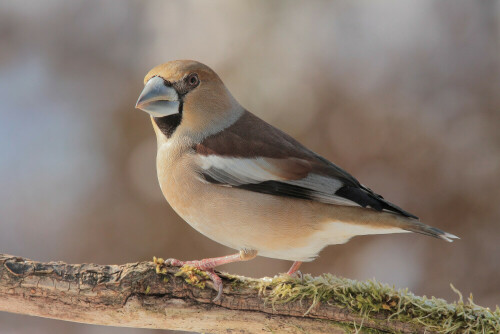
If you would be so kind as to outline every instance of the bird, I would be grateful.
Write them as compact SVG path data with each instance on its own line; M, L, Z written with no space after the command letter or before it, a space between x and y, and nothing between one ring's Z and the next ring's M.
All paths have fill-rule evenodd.
M164 262L172 266L190 265L206 272L212 281L217 294L214 301L220 300L223 292L222 280L213 268L224 264L253 259L257 256L294 261L287 275L297 275L301 264L315 259L324 246L347 243L353 236L413 232L442 239L450 242L459 237L420 222L419 218L385 199L364 185L342 168L310 150L289 135L271 125L245 109L233 96L218 75L209 67L194 60L173 60L150 69L144 79L144 86L135 107L149 114L157 141L157 175L162 193L175 212L196 230L211 239L238 252L232 255L191 261L169 259Z

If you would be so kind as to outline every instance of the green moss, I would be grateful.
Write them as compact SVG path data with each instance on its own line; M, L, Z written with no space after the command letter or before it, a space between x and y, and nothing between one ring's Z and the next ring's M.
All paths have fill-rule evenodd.
M179 269L179 271L174 275L178 277L183 277L185 281L189 284L197 287L201 289L205 289L205 281L210 279L208 275L203 271L191 266L185 265ZM153 262L156 266L156 273L161 275L166 275L167 273L167 267L163 258L159 258L153 257ZM164 283L168 282L168 277L164 276L163 279Z
M179 277L183 277L185 282L201 289L205 289L205 281L211 278L205 272L197 268L190 266L185 265L178 269L180 270L174 275ZM167 267L164 259L153 256L153 262L156 266L156 273L160 275L166 275L167 273ZM168 282L168 278L165 276L163 278L163 282Z
M197 287L201 289L204 289L206 280L210 280L209 276L203 271L196 268L192 266L184 265L179 270L174 276L178 276L183 277L185 281L189 284Z
M497 306L495 311L475 305L471 296L466 303L459 292L452 286L453 290L459 294L459 301L450 304L441 299L433 298L419 297L405 290L397 290L390 286L373 281L360 282L348 279L336 277L329 274L324 274L318 277L305 274L303 280L293 279L287 276L276 277L272 279L257 280L252 283L267 300L273 304L289 302L299 300L312 300L312 304L307 313L318 303L327 303L346 308L363 316L368 316L373 313L384 313L391 319L423 325L428 329L441 333L500 333L500 310Z
M153 258L153 262L156 266L156 273L159 274L164 274L164 276L167 272L167 268L164 263L165 262L163 258L157 258L155 255Z

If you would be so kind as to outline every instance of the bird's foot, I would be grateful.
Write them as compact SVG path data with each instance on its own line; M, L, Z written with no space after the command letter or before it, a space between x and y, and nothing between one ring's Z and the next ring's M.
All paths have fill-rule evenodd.
M157 272L161 273L163 269L166 272L165 266L174 266L181 267L179 274L183 275L183 271L189 277L185 278L190 282L195 281L195 285L200 286L200 280L192 276L194 270L194 274L205 274L207 279L210 278L214 285L215 290L218 292L216 297L213 301L219 301L222 295L223 287L222 280L215 272L214 268L218 266L234 262L251 260L257 256L257 251L253 250L247 250L245 249L236 254L226 256L193 261L182 261L175 259L169 259L165 260L153 258L157 265ZM158 268L160 260L161 260L160 271Z
M178 274L181 275L186 276L186 280L192 284L199 287L204 287L204 283L200 285L200 280L195 274L201 274L198 276L205 276L211 280L218 295L212 300L215 302L220 300L223 292L223 286L221 278L217 274L214 269L215 264L210 259L190 261L183 261L171 258L164 260L163 259L154 257L154 262L156 265L156 273L166 273L166 269L165 266L169 266L180 267L181 269Z
M296 278L300 280L301 281L303 281L303 275L301 271L299 270L295 271L295 272L290 274L288 273L286 274L293 278Z

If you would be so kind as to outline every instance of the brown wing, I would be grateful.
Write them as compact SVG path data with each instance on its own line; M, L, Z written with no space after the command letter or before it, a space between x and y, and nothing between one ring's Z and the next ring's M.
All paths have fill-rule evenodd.
M246 111L238 121L220 133L209 137L194 147L200 158L200 168L202 176L209 182L279 196L286 196L340 205L357 205L374 209L390 211L407 217L418 218L385 200L379 195L362 185L351 175L339 167L324 158L309 150L293 138L250 113Z

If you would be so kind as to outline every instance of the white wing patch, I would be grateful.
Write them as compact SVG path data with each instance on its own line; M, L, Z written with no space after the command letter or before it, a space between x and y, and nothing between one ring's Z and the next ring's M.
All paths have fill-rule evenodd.
M342 181L337 178L311 173L300 179L292 179L285 177L291 173L284 169L282 162L287 159L270 159L261 157L253 158L245 158L223 157L215 155L210 155L206 156L199 156L199 164L204 174L212 178L221 185L237 187L252 184L258 184L268 181L277 181L284 185L296 186L291 192L285 190L267 189L261 192L284 196L288 195L293 197L297 195L293 192L299 191L303 196L296 196L301 198L306 198L324 203L331 204L353 206L360 206L357 203L348 199L335 195L335 192L343 186Z
M282 181L287 180L280 176L280 169L263 158L226 158L213 155L199 157L201 161L200 165L203 170L208 171L220 182L226 182L234 186L238 186L244 184L253 184L268 181Z

